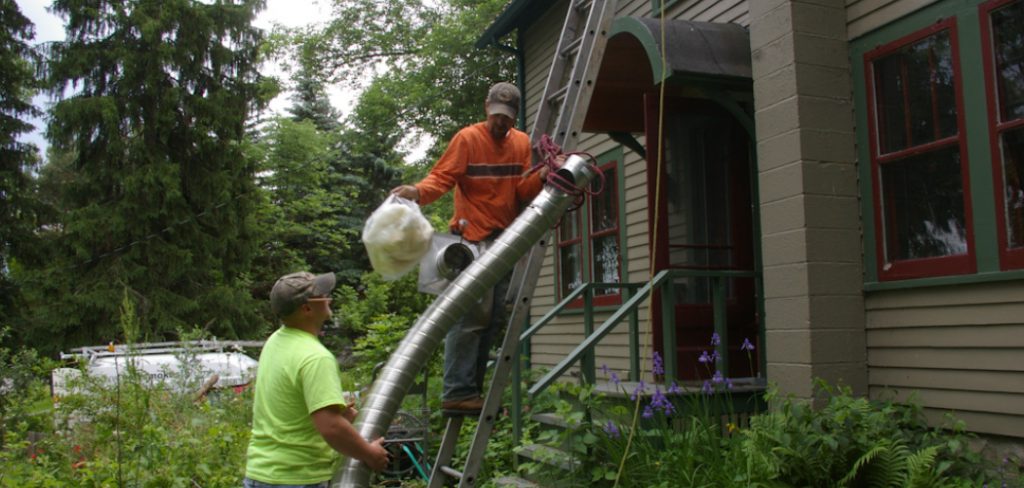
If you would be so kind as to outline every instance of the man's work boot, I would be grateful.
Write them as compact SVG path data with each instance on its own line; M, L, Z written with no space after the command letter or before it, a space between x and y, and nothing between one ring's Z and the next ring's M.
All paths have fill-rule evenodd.
M480 396L476 396L460 400L447 400L442 402L442 409L443 413L450 416L455 415L460 415L479 414L483 407L484 403L484 399Z

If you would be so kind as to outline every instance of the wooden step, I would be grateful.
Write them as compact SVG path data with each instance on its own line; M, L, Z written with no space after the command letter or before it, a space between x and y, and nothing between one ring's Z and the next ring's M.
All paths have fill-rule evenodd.
M570 471L580 466L580 461L567 452L557 448L540 444L529 444L521 447L518 452L519 456L563 470Z
M540 485L531 481L521 478L513 476L503 476L505 477L498 478L494 480L495 485L499 487L526 488L540 488Z

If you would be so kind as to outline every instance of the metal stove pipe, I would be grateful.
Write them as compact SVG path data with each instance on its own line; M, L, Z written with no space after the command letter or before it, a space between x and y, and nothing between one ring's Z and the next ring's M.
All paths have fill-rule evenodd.
M544 189L490 247L464 271L449 286L428 308L412 327L380 372L360 410L354 426L365 439L372 440L384 435L401 405L403 398L457 319L461 317L515 265L555 224L574 201L575 196L551 185L545 185ZM579 155L571 155L557 172L558 176L572 183L579 188L586 188L599 171ZM330 483L333 488L350 487L368 487L372 473L363 462L349 458Z

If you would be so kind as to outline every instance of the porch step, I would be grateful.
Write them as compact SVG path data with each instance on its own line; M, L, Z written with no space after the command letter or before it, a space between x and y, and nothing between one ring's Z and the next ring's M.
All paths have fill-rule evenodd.
M497 487L526 488L540 488L540 485L529 480L513 476L505 476L500 478L495 479L494 482Z
M540 444L532 444L523 446L518 452L518 455L532 461L541 463L566 471L570 471L579 467L580 462L569 453L558 448Z

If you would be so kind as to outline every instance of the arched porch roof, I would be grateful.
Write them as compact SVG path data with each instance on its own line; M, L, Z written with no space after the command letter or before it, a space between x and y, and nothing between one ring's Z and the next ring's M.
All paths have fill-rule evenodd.
M663 36L661 19L634 17L620 17L613 23L583 128L586 132L642 132L644 128L644 94L654 92L660 83L665 82L668 93L694 95L694 91L701 91L696 95L714 99L727 105L738 101L730 92L739 92L741 99L751 97L751 62L748 32L741 25L677 20L666 20ZM664 63L661 54L663 37L666 48Z

